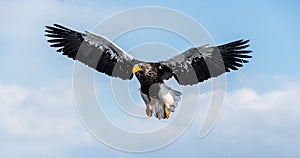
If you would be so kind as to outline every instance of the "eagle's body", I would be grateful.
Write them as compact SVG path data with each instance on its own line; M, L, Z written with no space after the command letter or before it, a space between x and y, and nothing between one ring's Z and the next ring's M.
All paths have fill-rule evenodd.
M53 26L46 26L46 36L52 38L47 41L51 43L51 47L57 47L60 52L72 59L77 60L98 71L113 77L117 77L123 79L131 79L135 75L141 84L140 93L146 105L146 113L149 117L153 115L160 119L169 118L169 113L174 111L180 98L181 93L172 89L164 84L164 81L174 77L179 84L184 85L193 85L208 79L212 77L216 77L231 70L236 70L248 61L244 59L251 58L249 54L251 51L243 49L248 47L248 40L240 40L219 46L210 46L206 45L189 49L186 51L166 61L152 62L146 62L135 59L120 48L114 43L105 37L88 32L84 33L77 32L57 24Z
M179 102L181 93L177 91L173 90L165 85L162 76L164 72L163 66L159 63L139 63L134 66L134 71L138 72L132 72L135 74L141 85L140 92L141 96L144 101L146 105L146 113L149 117L152 116L152 112L158 119L164 118L168 118L169 116L169 111L174 112L176 105L177 107L177 102L178 100ZM135 69L136 67L138 69L136 70Z

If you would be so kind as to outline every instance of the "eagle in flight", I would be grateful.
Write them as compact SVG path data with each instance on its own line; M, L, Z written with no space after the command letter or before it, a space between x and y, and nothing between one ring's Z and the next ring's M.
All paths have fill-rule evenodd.
M249 40L239 40L218 46L211 46L207 45L191 48L182 53L164 61L154 62L146 62L135 59L110 40L103 36L88 32L81 33L57 24L51 26L46 26L46 36L50 38L48 42L60 52L64 55L85 64L90 67L102 73L125 80L132 79L134 74L140 82L140 94L146 105L146 115L150 117L153 115L159 119L165 119L169 118L170 112L174 112L177 103L180 99L181 93L165 85L164 81L174 77L180 85L193 85L213 77L216 77L224 73L232 70L236 70L244 64L248 62L246 59L251 58L251 50L245 50L248 46Z

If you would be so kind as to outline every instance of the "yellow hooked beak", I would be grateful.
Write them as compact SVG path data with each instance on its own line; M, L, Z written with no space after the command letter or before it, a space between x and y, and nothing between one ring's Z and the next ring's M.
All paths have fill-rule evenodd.
M132 73L135 74L137 72L141 70L141 68L139 66L135 65L132 70Z

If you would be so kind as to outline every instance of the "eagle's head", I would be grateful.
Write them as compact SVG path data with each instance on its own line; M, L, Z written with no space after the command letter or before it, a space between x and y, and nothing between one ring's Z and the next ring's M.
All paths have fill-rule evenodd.
M150 63L141 63L134 65L134 66L132 70L132 73L136 75L143 75L150 72L155 71L153 67Z
M140 64L136 64L136 66L135 64L132 70L132 73L136 75L136 73L139 73L137 72L141 73L143 70L142 71L142 66Z
M133 66L132 73L133 74L138 78L140 82L155 83L162 83L164 79L168 79L172 77L173 73L171 69L164 65L162 65L159 63L139 63Z
M139 63L139 64L134 65L133 70L132 68L132 73L137 77L140 82L142 82L140 81L144 82L146 81L145 74L146 72L144 64Z
M137 64L133 67L132 72L138 79L141 83L145 82L150 83L156 83L159 82L155 80L157 80L157 70L154 66L153 68L153 64L149 63L140 63L138 64Z

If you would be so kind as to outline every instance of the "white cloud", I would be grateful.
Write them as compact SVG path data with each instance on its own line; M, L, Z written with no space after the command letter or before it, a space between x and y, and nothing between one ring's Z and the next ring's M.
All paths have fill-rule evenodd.
M242 89L239 89L227 95L227 103L228 107L235 109L246 109L255 112L265 112L277 110L281 110L286 111L293 112L294 108L300 108L297 104L300 100L299 95L300 97L300 84L296 83L291 86L290 84L285 84L282 89L279 89L273 90L260 94L253 89L246 88Z
M240 89L227 93L224 109L220 119L216 127L212 133L213 137L216 136L214 140L220 144L226 145L227 148L231 150L237 148L241 150L240 152L250 153L253 150L259 150L264 149L264 154L271 155L270 151L274 151L275 155L285 155L289 154L291 155L299 153L295 146L300 146L300 137L298 133L300 122L300 108L299 104L300 100L300 84L296 82L292 84L283 82L284 83L279 83L278 87L284 87L282 88L273 90L262 93L262 94L253 89L246 88Z
M0 149L1 157L30 157L34 156L39 157L43 155L48 155L57 156L63 154L69 154L69 151L76 147L84 147L89 145L93 139L87 132L83 126L75 111L71 90L62 88L65 86L55 87L56 86L39 88L38 89L24 87L16 85L7 85L0 82L0 130L1 136Z
M244 88L233 91L226 94L225 104L220 119L216 126L208 136L198 141L197 137L199 124L203 121L204 115L211 99L210 92L200 94L199 114L186 134L170 146L161 150L164 151L181 149L188 144L195 147L189 148L189 152L198 154L198 148L205 150L216 150L219 154L233 152L238 148L240 153L250 153L255 150L264 149L263 154L270 155L270 151L274 151L279 155L291 154L293 155L297 154L296 146L300 146L300 139L298 134L300 121L300 108L298 104L300 100L299 96L300 84L293 84L289 83L290 86L279 86L286 88L281 88L266 92L260 93L253 89ZM6 157L40 157L44 155L55 157L68 156L73 154L72 150L76 148L82 148L94 146L93 142L96 142L85 129L78 118L74 108L73 98L71 90L65 88L66 86L60 85L37 88L33 88L0 83L0 103L1 107L0 114L1 144L0 153ZM130 118L125 120L126 124L134 123L136 127L142 128L148 126L153 127L162 125L166 123L154 119L150 121L145 120L140 121ZM17 149L22 154L15 153ZM153 155L158 154L154 151Z
M170 146L154 154L149 154L148 156L153 156L166 153L169 151L180 151L180 153L174 152L176 156L183 155L190 155L193 157L201 155L203 157L263 157L282 157L287 155L290 157L299 157L299 152L300 138L299 134L300 126L300 108L299 104L300 100L300 84L296 82L291 83L281 82L272 90L261 93L255 89L247 88L242 88L226 93L225 104L221 116L214 129L205 137L201 139L197 139L201 125L211 101L211 92L200 93L199 108L198 114L192 125L185 134ZM189 106L188 105L179 105L181 106ZM188 148L183 147L188 146Z

